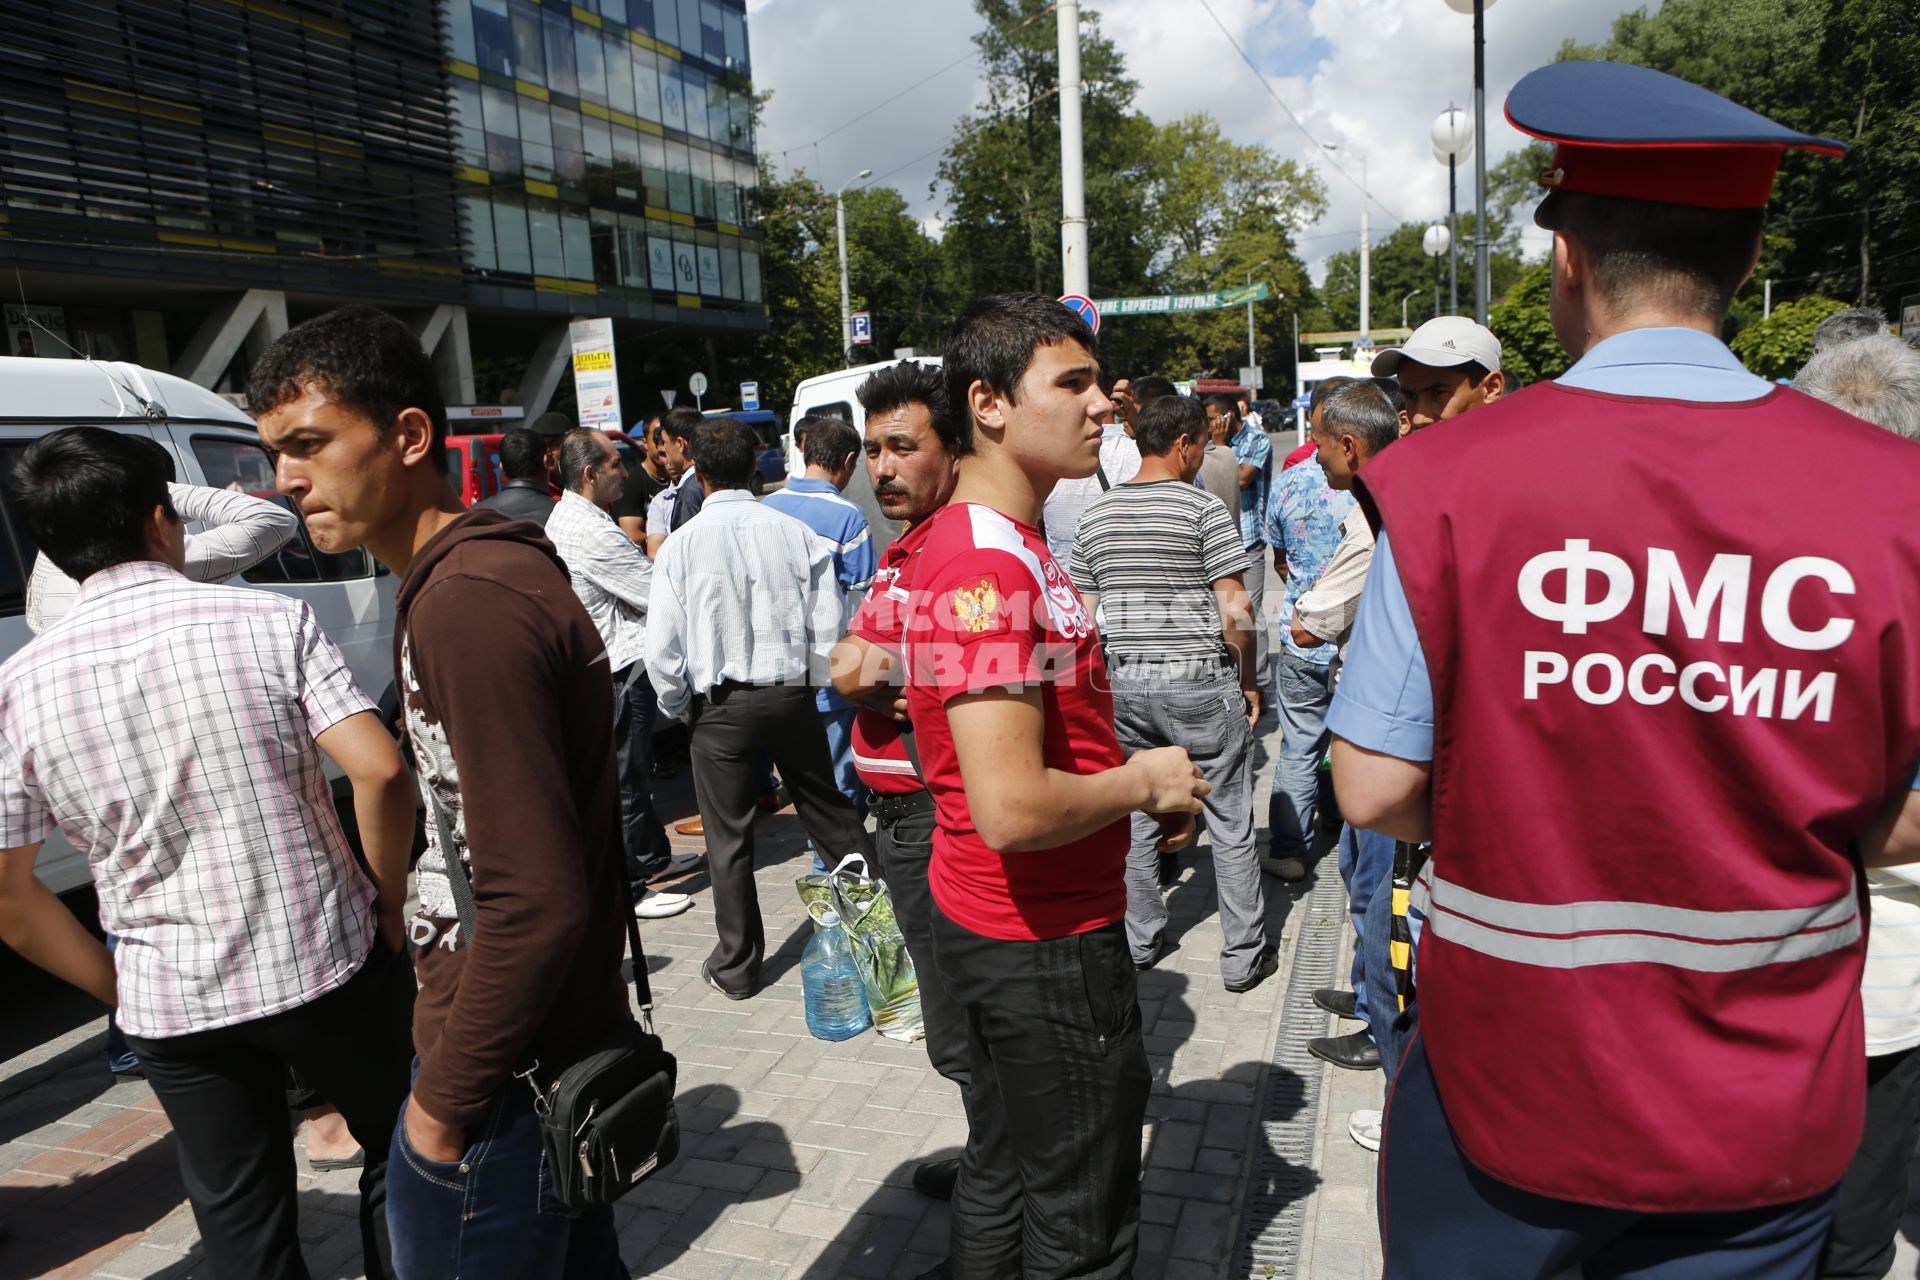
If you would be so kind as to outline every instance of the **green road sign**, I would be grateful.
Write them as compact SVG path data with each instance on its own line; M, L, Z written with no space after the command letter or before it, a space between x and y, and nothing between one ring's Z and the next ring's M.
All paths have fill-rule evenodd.
M1205 293L1165 295L1094 300L1094 304L1103 319L1116 316L1187 313L1243 306L1250 302L1264 301L1271 296L1268 286L1262 283Z

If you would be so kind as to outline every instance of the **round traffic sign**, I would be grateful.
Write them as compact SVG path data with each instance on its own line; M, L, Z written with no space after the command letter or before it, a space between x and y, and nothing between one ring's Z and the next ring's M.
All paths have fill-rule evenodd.
M1069 294L1061 297L1059 301L1083 320L1096 335L1099 331L1100 319L1098 309L1090 299L1082 295Z
M708 388L709 383L705 373L696 371L691 376L688 384L690 392L697 397L703 396Z

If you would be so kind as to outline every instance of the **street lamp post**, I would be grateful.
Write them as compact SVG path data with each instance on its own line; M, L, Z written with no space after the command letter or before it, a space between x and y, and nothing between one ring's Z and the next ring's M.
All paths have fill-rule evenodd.
M1447 165L1449 172L1449 213L1447 226L1450 244L1449 251L1450 311L1456 315L1460 311L1457 270L1457 248L1452 247L1457 241L1457 168L1459 161L1475 150L1475 136L1463 112L1452 105L1435 120L1430 132L1436 160Z
M1370 341L1370 259L1369 196L1367 186L1367 158L1363 152L1360 157L1362 199L1359 256L1360 280L1358 329L1361 345ZM1324 142L1321 147L1330 152L1339 151L1338 144Z
M1440 273L1439 258L1443 255L1449 255L1453 245L1453 237L1448 225L1435 223L1426 228L1422 238L1422 246L1425 253L1434 259L1434 290L1435 316L1440 315ZM1457 281L1453 313L1457 314Z
M1490 298L1490 276L1488 227L1486 201L1486 167L1485 146L1475 149L1476 214L1475 242L1475 291L1476 319L1483 325L1487 323ZM1475 136L1483 139L1485 134L1485 102L1484 13L1496 0L1446 0L1447 5L1456 12L1474 15L1474 96Z
M851 368L851 320L844 209L844 194L848 188L871 177L872 169L863 169L839 188L835 195L837 240L838 246L842 343L841 348L844 364Z
M1408 301L1421 291L1418 287L1405 293L1400 301L1402 313L1402 329L1411 329L1408 314Z

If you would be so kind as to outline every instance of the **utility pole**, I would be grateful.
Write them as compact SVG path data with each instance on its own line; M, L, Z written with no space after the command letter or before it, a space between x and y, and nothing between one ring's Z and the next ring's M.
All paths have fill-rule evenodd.
M1368 206L1370 199L1367 189L1367 157L1361 155L1361 181L1363 200L1361 212L1359 329L1361 343L1370 342L1370 234Z
M835 196L837 242L838 246L841 324L842 336L841 351L844 367L851 367L850 351L852 346L850 299L844 208L844 195L848 187L872 177L872 169L864 169L841 186Z
M1246 304L1247 340L1247 363L1250 368L1259 366L1255 354L1255 319L1253 302L1250 296ZM1250 288L1255 273L1264 269L1271 264L1271 259L1266 259L1246 273L1246 285ZM1249 388L1250 396L1258 388Z
M1474 24L1475 141L1476 192L1475 261L1476 319L1483 326L1488 323L1490 300L1490 271L1486 182L1486 147L1484 143L1486 132L1484 45L1484 10L1489 0L1474 0L1473 18Z
M1078 0L1062 0L1057 6L1062 199L1061 244L1062 248L1063 294L1090 295L1089 248L1085 204L1082 128L1082 95Z

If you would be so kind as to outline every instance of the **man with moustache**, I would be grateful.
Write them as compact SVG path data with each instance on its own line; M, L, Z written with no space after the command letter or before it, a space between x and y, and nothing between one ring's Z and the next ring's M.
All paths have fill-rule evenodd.
M872 794L876 855L918 978L928 1057L938 1073L959 1087L964 1102L970 1087L966 1020L941 979L931 935L933 905L928 884L936 810L920 768L912 724L906 719L899 654L911 598L901 579L929 527L928 519L947 503L957 480L957 436L944 377L939 367L907 360L873 374L856 392L866 413L865 454L869 477L884 515L907 523L907 531L885 552L869 592L834 653L835 687L858 707L853 734L854 764ZM950 1199L959 1171L958 1158L922 1163L914 1171L913 1186L930 1197Z

